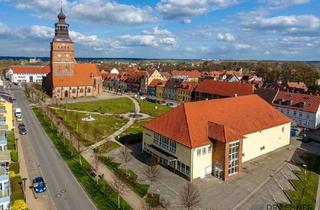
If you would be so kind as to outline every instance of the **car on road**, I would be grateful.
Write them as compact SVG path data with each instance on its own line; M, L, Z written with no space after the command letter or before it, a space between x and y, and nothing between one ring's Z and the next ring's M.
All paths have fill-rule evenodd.
M19 134L22 135L26 135L27 134L27 130L26 127L23 127L19 128Z
M24 128L26 127L24 123L19 123L18 127L19 129Z
M46 191L46 185L43 178L41 177L35 177L37 178L33 179L33 189L35 193L41 193Z
M168 106L172 108L176 107L178 105L176 103L172 102L168 102L167 105Z

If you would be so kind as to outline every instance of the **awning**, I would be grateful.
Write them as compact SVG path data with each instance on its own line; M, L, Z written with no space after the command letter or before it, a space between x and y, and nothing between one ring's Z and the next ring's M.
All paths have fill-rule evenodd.
M148 150L157 156L168 160L169 161L173 161L177 159L178 158L170 154L169 153L162 150L153 145L148 145L147 148Z

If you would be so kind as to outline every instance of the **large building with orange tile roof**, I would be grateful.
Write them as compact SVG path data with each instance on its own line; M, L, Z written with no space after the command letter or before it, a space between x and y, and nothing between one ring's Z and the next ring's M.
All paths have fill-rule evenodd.
M192 180L209 176L214 176L220 179L226 180L238 174L241 174L243 163L288 145L290 140L290 134L291 120L257 95L249 95L229 98L185 103L154 119L148 122L144 125L143 138L143 150L157 157L161 165L169 168L187 179Z
M50 95L54 98L61 98L95 96L101 94L103 89L102 78L100 72L96 64L88 63L77 63L75 59L74 45L69 35L69 25L65 21L66 17L61 8L61 10L58 16L59 21L55 25L55 35L51 43L51 49L50 72L44 82L44 86L49 95Z
M10 80L13 83L39 83L41 84L44 76L45 78L50 71L50 66L48 65L46 66L13 66L7 71L6 72L6 78Z

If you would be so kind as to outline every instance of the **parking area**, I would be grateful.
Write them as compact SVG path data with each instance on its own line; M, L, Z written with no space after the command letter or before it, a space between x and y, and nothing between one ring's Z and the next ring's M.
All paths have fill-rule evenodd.
M198 179L194 181L199 190L201 197L200 209L212 210L229 209L266 209L277 202L288 202L288 201L282 189L290 189L290 185L287 179L296 178L292 171L295 167L287 162L291 157L294 151L295 146L291 145L276 151L245 163L243 171L241 175L237 176L226 182L219 180L212 176L202 179ZM159 194L163 197L168 200L170 204L169 209L181 209L180 200L180 194L188 181L179 176L160 166L161 175L158 180L153 183L152 191ZM139 177L140 182L145 183L144 171L145 163L139 160L144 158L134 158L129 162L128 167L136 173ZM120 162L119 155L119 150L115 150L108 154ZM132 146L133 152L140 152L141 145L137 144Z

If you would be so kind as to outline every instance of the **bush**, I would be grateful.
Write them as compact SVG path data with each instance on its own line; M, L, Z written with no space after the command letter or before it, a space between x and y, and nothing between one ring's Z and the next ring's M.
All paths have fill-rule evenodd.
M13 162L17 162L18 160L18 152L15 150L11 150L10 155L11 155L11 159Z
M13 162L15 163L11 163L9 169L11 170L9 171L13 171L16 175L17 174L19 173L20 165L19 167L19 162Z
M145 199L148 205L153 208L156 207L160 206L161 205L160 200L160 195L158 194L150 194L148 193Z
M24 195L20 184L18 183L21 182L22 182L22 180L20 176L14 176L16 177L12 177L10 181L11 185L11 203L13 203L17 200L24 200Z
M11 210L25 210L26 208L26 202L23 200L18 200L14 201L14 202L11 207Z

